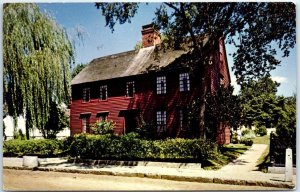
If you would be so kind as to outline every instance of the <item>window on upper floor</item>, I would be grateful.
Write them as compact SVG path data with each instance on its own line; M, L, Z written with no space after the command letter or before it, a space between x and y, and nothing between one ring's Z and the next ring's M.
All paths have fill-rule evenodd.
M166 76L159 76L161 77L157 77L157 82L156 80L157 88L157 94L166 94Z
M165 132L166 130L166 111L157 111L156 114L157 128L157 132Z
M100 100L107 100L108 91L107 90L107 85L103 85L101 86L100 87Z
M126 85L126 97L134 97L135 90L135 86L134 81L129 81L131 82L127 82Z
M190 91L190 81L189 74L187 73L180 73L179 76L179 83L180 91L182 92L186 91Z
M83 88L83 102L89 102L90 100L90 88Z

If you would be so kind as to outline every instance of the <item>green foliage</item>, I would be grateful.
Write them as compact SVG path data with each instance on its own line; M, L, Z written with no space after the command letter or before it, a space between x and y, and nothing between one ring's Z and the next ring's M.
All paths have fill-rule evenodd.
M50 116L47 122L46 123L45 128L42 128L41 131L43 135L44 138L50 139L54 139L56 138L56 134L58 133L65 128L69 127L69 116L65 113L67 113L67 109L62 106L58 106L58 104L54 102L52 102L50 108Z
M9 140L4 142L3 149L3 155L6 156L16 156L33 155L37 155L43 157L45 156L48 157L54 156L60 153L62 144L61 141L55 140L50 140L46 139L40 140L21 140L15 139L13 140Z
M103 121L98 121L91 126L91 130L92 130L94 134L101 135L108 134L112 134L115 127L115 125L116 123L111 120L105 120Z
M71 76L72 80L77 74L79 74L82 70L83 69L86 67L86 64L80 64L76 65L72 70L71 72Z
M19 130L15 133L14 134L13 138L19 140L25 140L26 139L24 134L23 133L21 129L17 129Z
M206 121L221 122L228 122L231 127L233 127L237 128L239 124L240 120L240 101L238 97L238 96L233 95L233 87L231 86L225 89L222 85L217 91L216 93L208 93L206 97L206 103L208 107L207 106L206 113L206 117L207 115Z
M155 10L154 26L161 29L166 37L161 46L172 49L184 49L181 45L185 44L190 46L184 48L189 50L188 59L185 63L187 67L189 67L192 74L197 75L197 79L201 80L200 91L199 111L198 115L199 129L200 136L203 136L204 130L204 124L205 98L208 82L204 75L207 75L209 58L211 58L211 50L216 50L222 37L226 42L235 46L237 51L233 55L234 63L233 70L234 68L238 84L242 85L254 79L260 79L269 75L271 71L281 63L275 56L277 55L275 48L279 48L284 53L284 57L288 57L290 50L296 45L296 13L295 4L290 2L239 2L217 3L207 2L203 3L193 2L164 2ZM139 7L139 3L126 3L96 3L96 7L101 10L102 14L106 20L106 24L113 31L114 27L117 22L121 24L131 21ZM261 117L264 121L270 119L267 112L262 114ZM243 118L251 121L246 123L253 123L252 117ZM166 42L169 46L165 46Z
M255 130L255 133L260 136L268 135L267 134L267 130L265 126L259 126L261 127L257 127Z
M182 139L150 140L144 140L139 138L138 134L134 133L130 133L122 136L108 135L88 135L84 134L76 135L70 145L70 149L69 149L71 156L96 159L106 158L113 159L130 159L134 160L143 159L176 159L205 160L209 158L213 158L216 154L216 144L206 140L200 139Z
M139 41L135 44L134 49L134 50L138 50L142 48L143 46L141 41Z
M26 137L29 138L29 129L36 127L40 129L44 128L50 116L51 103L56 101L59 105L63 102L67 104L70 99L70 65L74 59L72 46L65 31L48 15L42 13L36 4L28 3L10 3L4 5L3 16L3 63L4 99L8 106L8 114L12 116L16 119L19 115L25 115L26 121Z
M243 130L241 134L242 134L242 136L249 134L251 131L250 129L247 129Z
M280 141L280 145L293 148L295 151L296 147L296 97L295 95L292 97L284 98L282 101L281 106L283 110L279 113L277 117L279 122L277 127L276 128L276 136Z
M245 144L247 146L252 146L253 144L253 140L248 138L242 138L240 142L241 144Z
M220 3L210 2L206 3L190 2L167 2L159 4L160 6L155 12L154 24L163 30L165 35L174 40L169 44L179 45L186 41L191 42L191 48L195 52L202 53L196 56L204 62L195 62L194 65L204 65L206 56L201 49L204 39L195 37L203 37L208 35L212 47L222 35L227 41L227 42L236 46L238 50L233 54L234 60L234 67L237 78L237 82L240 84L254 78L260 78L266 75L278 66L280 62L275 57L276 53L274 45L280 48L283 52L285 57L289 55L289 51L296 43L296 13L295 4L286 2L238 2ZM137 12L140 4L124 2L126 3L96 3L96 7L101 10L102 14L106 20L106 24L113 31L115 25L118 21L121 24L132 21L131 20Z
M243 131L242 130L242 135L241 139L254 139L256 136L253 130L247 129Z
M252 81L249 83L244 85L241 90L240 99L242 102L241 107L242 115L241 120L241 124L250 126L254 125L258 127L263 126L269 127L267 128L276 127L279 123L279 116L283 113L282 102L283 98L276 96L277 89L279 84L273 81L268 77L256 81Z

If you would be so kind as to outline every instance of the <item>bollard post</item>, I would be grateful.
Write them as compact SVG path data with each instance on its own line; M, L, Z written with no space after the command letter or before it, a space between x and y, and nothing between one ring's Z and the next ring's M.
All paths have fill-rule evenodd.
M291 148L287 148L286 151L285 166L285 181L290 182L292 182L293 176L293 167L292 154L292 150Z

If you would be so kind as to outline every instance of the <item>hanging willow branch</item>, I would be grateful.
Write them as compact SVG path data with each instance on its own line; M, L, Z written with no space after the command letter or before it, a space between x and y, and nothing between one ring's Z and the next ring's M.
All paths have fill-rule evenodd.
M50 16L42 13L37 5L33 4L5 4L4 9L3 42L4 58L4 101L8 106L8 113L16 119L20 114L26 116L26 132L28 138L28 130L36 126L44 134L43 130L50 115L50 106L51 102L60 103L68 103L70 98L70 66L74 60L73 49L66 33Z

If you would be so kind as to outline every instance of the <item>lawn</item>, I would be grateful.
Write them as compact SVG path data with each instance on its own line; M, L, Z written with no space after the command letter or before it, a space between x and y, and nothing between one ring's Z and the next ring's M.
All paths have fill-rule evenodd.
M229 145L225 145L219 148L219 154L215 157L210 159L202 165L204 170L212 170L219 169L224 166L231 162L237 158L246 151L250 148L250 146L246 146L243 144L227 144Z
M264 135L266 136L258 137L257 137L253 139L255 145L256 144L267 144L268 146L259 159L258 158L257 164L259 168L259 170L264 171L262 172L266 172L270 162L269 152L270 144L270 135Z

